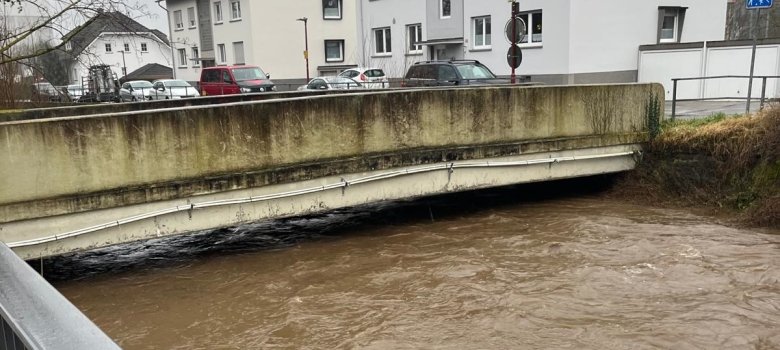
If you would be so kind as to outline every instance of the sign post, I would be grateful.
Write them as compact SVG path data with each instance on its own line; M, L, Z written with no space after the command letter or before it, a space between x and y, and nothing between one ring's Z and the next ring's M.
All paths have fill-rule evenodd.
M510 81L512 85L516 83L516 68L518 68L522 60L522 53L520 47L516 45L522 40L522 37L526 31L525 24L519 17L519 3L515 0L508 0L511 4L511 16L505 27L505 32L507 40L511 43L507 55L507 61L511 69Z
M754 72L757 41L756 24L759 19L761 9L771 8L774 0L746 0L746 8L749 10L756 10L756 14L751 23L752 47L750 68L747 95L746 109L745 113L747 116L750 112L751 97Z

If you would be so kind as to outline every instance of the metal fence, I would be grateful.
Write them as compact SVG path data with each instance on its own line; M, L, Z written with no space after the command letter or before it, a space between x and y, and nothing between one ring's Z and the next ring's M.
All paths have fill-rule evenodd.
M733 96L728 96L708 97L677 99L678 87L678 82L683 81L690 81L697 80L702 81L720 79L751 79L751 76L731 75L723 75L721 76L698 77L680 78L673 78L672 99L672 107L671 117L673 121L677 113L677 102L696 101L741 100L746 100L745 114L749 114L751 102L759 101L759 110L763 109L766 101L769 100L766 95L767 83L769 79L780 79L780 76L752 76L753 81L761 80L761 93L759 98L753 98L752 88L754 83L750 82L748 86L747 97ZM704 96L704 90L701 90L701 96Z

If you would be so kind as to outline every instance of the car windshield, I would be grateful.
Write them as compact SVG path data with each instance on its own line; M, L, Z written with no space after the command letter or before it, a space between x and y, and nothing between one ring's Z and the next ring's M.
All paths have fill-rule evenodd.
M180 80L171 80L173 81L168 81L164 82L164 85L168 87L190 87L190 86L186 81Z
M265 73L259 68L255 67L248 67L246 68L236 68L232 70L234 76L237 81L258 80L265 79L266 77Z
M149 82L144 81L141 81L137 82L133 82L129 84L134 88L148 88L152 87L152 84ZM171 86L175 86L173 85L168 85Z
M458 70L464 79L494 79L496 78L490 70L484 66L477 64L464 64L456 66Z
M353 80L348 78L338 77L332 77L334 78L330 78L326 79L328 83L332 85L334 89L335 88L345 88L349 86L360 86L360 84Z

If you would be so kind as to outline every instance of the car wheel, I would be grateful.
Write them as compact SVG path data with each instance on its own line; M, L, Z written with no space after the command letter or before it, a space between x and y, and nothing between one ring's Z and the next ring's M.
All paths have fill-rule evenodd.
M137 99L134 95L131 99L131 102L137 102Z

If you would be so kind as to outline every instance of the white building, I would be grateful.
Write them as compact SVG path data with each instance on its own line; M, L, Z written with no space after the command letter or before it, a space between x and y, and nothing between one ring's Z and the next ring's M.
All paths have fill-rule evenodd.
M78 28L74 29L63 37L65 44L65 50L73 59L68 63L69 81L73 84L80 84L87 73L88 67L102 64L109 65L118 78L132 72L141 67L151 63L156 63L167 67L171 67L171 49L164 34L156 30L149 29L123 14L116 12L104 12L97 15Z
M0 37L4 38L28 32L30 32L30 36L19 44L15 46L17 50L33 51L37 48L41 48L46 45L56 45L55 39L54 30L51 26L40 28L36 30L31 30L38 26L48 19L47 15L41 11L38 7L29 4L0 1ZM13 54L19 54L21 53L7 52Z
M638 46L647 44L717 40L724 39L727 0L521 0L519 4L522 17L530 30L522 44L523 60L516 73L531 80L557 84L637 81L638 59ZM509 21L511 5L505 0L359 0L359 30L362 46L371 48L364 64L383 68L392 76L400 78L411 61L434 59L475 59L485 64L498 75L510 75L506 57L510 45L504 34L505 24ZM421 38L422 47L415 44Z
M344 69L357 66L361 51L358 46L355 2L339 0L254 1L244 0L167 0L172 42L175 51L176 77L190 81L199 81L200 68L215 65L256 65L272 75L274 82L284 88L285 83L300 84L306 76L307 65L303 53L308 40L309 76L332 75Z

